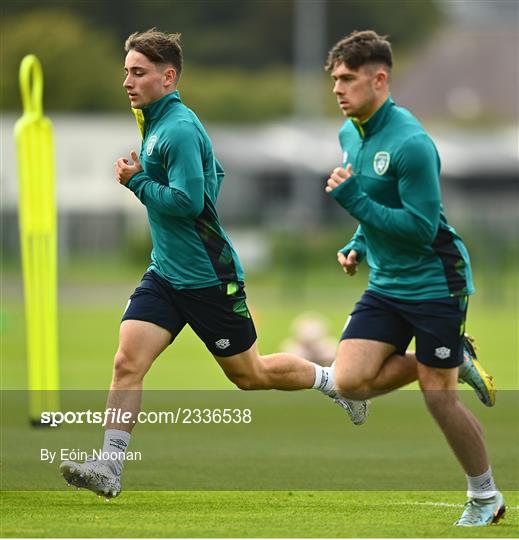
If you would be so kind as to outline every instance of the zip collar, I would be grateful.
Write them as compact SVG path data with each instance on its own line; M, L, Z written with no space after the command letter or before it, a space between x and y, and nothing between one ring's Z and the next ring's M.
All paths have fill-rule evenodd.
M180 94L178 90L174 91L174 92L167 94L158 100L143 108L142 110L145 122L147 123L163 116L170 107L172 105L176 102L181 102Z
M353 124L362 139L368 137L380 129L385 124L388 114L395 105L393 100L390 95L385 102L379 107L379 109L366 120L364 122L360 122L355 116L351 118Z

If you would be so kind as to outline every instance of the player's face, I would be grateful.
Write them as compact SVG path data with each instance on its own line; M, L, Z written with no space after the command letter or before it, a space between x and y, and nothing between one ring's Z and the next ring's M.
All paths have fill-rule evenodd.
M373 66L362 66L355 70L348 67L343 63L336 63L330 75L334 81L333 91L336 96L339 106L345 116L351 117L355 117L362 121L367 120L376 109L377 103L377 76Z
M156 64L150 61L145 55L134 50L130 50L126 57L124 70L126 75L123 85L127 92L130 99L131 106L136 109L140 109L163 97L166 93L170 92L176 76L175 70L170 66Z

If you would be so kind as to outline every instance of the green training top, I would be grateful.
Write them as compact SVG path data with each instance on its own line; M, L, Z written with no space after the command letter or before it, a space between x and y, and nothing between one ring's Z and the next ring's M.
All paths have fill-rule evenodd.
M180 96L177 91L163 97L142 110L144 122L140 159L143 170L132 177L126 185L146 207L150 226L153 247L149 269L154 271L164 278L176 289L210 287L221 283L243 281L244 273L237 255L230 241L220 224L215 205L224 173L223 169L215 157L211 141L203 126L195 114L181 102Z
M360 224L353 238L341 251L347 255L351 248L358 252L359 261L366 257L370 272L368 289L386 296L412 301L465 295L474 293L469 257L466 248L454 229L448 224L442 208L439 180L440 161L436 147L418 120L408 111L395 105L393 99L389 98L366 122L360 123L355 119L348 119L340 130L339 138L343 153L343 166L352 165L354 175L330 192L331 196L353 216Z

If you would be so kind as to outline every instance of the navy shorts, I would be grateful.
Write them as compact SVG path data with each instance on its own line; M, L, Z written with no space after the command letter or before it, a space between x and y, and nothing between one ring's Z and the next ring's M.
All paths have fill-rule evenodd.
M256 330L246 303L246 298L243 283L227 283L211 287L195 289L174 289L168 282L153 271L146 271L140 284L131 296L127 307L121 320L139 320L153 323L169 331L173 341L187 323L201 339L212 354L223 357L231 356L248 350L256 340Z
M463 363L463 338L467 308L467 296L417 301L405 301L387 297L367 290L356 305L344 328L341 339L365 339L393 344L398 354L403 355L414 336L416 340L416 355L419 362L428 366L440 368L453 368Z

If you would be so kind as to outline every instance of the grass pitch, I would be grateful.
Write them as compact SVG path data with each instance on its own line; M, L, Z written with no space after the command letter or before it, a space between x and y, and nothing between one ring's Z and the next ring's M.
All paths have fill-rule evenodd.
M519 534L518 494L505 493L509 507L500 525L481 528L461 528L451 525L461 514L464 494L457 492L189 492L129 492L108 503L84 491L65 492L8 492L2 494L2 536L7 537L235 537L243 538L253 537L387 537L516 538Z
M315 439L310 417L303 418L296 432L304 435L302 442L285 441L279 450L287 463L299 463L301 477L320 466L321 458L339 459L342 452L352 469L370 466L369 460L377 457L364 485L360 480L346 491L298 491L289 488L270 491L201 490L177 491L174 483L162 486L163 492L146 487L147 470L167 470L175 460L175 444L168 444L157 462L128 465L123 494L109 504L87 492L67 489L52 468L53 491L31 491L27 483L11 489L10 447L27 449L27 456L39 446L42 435L35 432L32 442L20 443L28 428L12 424L3 429L2 509L1 532L2 537L445 537L519 537L517 450L517 412L509 412L502 393L494 410L485 409L468 394L474 412L484 419L499 484L506 487L507 515L497 527L463 529L451 526L461 513L465 496L462 491L417 491L427 489L429 469L409 459L412 448L402 453L406 425L411 436L422 418L409 411L407 424L385 413L385 398L374 400L373 413L362 435L352 427L331 446L323 449ZM110 380L112 359L117 343L118 324L128 296L138 280L137 274L134 281L123 283L99 281L96 286L72 281L62 287L60 306L60 350L62 387L71 390L106 390ZM292 319L303 310L319 311L329 317L331 333L337 336L364 283L338 276L306 276L306 287L288 292L285 281L249 283L248 294L258 330L260 349L266 353L276 350L287 334ZM485 295L474 300L469 311L468 330L478 336L483 364L494 374L499 388L508 390L514 404L517 390L517 307L514 299L497 304L485 302ZM229 390L233 388L196 338L188 329L155 364L146 380L146 389L194 389ZM25 389L26 379L23 310L17 294L4 293L2 325L2 389ZM446 446L432 446L421 439L416 442L417 456L424 460L434 448L434 457L443 456L445 469L454 471L454 489L464 489L464 479ZM376 492L373 480L382 475L389 479L410 477L409 488ZM285 433L279 421L270 430L278 437ZM145 444L137 431L131 447ZM17 466L24 468L24 453L19 451ZM239 453L239 447L227 450L234 460ZM496 436L510 426L507 437ZM99 444L95 432L91 444ZM182 462L177 459L176 466L182 471ZM197 454L190 456L195 466ZM191 477L185 469L184 479Z

